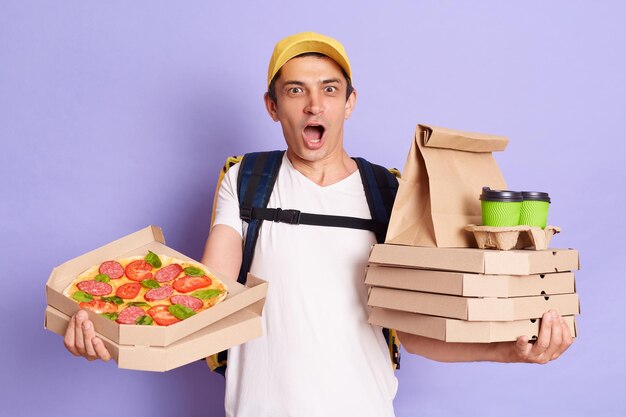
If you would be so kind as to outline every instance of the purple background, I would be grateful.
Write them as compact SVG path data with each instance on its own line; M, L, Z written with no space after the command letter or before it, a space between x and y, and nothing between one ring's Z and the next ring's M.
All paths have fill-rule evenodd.
M169 246L199 258L209 226L212 198L218 171L227 155L283 147L281 131L266 114L262 102L267 64L274 43L285 35L312 29L341 39L349 53L359 94L356 111L347 125L346 146L350 153L402 169L417 122L510 136L510 146L496 157L511 189L542 189L552 194L551 223L563 227L553 245L580 249L582 269L576 276L583 311L578 320L580 337L564 357L546 366L488 364L442 364L404 354L396 404L397 416L498 415L624 416L625 343L623 250L624 217L624 151L626 8L622 2L536 1L505 5L500 2L393 2L393 7L365 1L348 6L340 2L256 2L70 1L44 2L3 0L0 4L0 261L4 295L0 307L1 416L109 415L119 409L125 415L223 416L223 379L198 362L164 374L118 370L113 363L90 363L67 354L59 336L43 330L44 284L53 266L152 223L163 227Z

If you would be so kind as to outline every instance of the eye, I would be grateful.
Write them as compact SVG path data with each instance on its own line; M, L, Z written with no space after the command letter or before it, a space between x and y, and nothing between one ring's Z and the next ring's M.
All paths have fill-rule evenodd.
M337 91L337 87L333 86L326 86L324 89L325 92L328 93L333 93Z
M289 88L288 92L291 94L298 94L303 92L303 89L300 87L291 87L293 88Z

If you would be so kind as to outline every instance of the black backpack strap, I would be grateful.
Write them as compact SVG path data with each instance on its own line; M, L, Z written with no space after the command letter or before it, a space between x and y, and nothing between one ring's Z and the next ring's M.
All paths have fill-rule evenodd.
M245 220L257 219L296 225L301 224L317 226L335 227L339 227L372 231L378 230L379 225L371 219L358 218L354 217L305 213L292 209L270 208L258 208L254 207L251 209L240 209L240 217Z
M282 161L284 151L270 151L266 152L251 153L244 155L238 174L237 187L240 208L240 212L251 212L253 207L265 208L269 201ZM250 269L262 219L246 219L242 217L248 224L243 253L243 258L238 279L238 283L245 284L247 274Z
M396 176L387 169L381 166L373 164L362 158L354 158L358 166L372 218L376 220L378 224L382 225L376 233L376 238L378 243L384 243L393 206L397 192L398 186L398 181ZM400 355L399 344L394 330L383 328L383 334L390 351L390 357L395 370L400 368Z
M373 164L362 158L357 157L353 158L358 166L364 188L367 201L371 214L372 218L379 226L375 232L378 243L384 243L390 218L398 187L398 181L395 175L385 168L379 165Z

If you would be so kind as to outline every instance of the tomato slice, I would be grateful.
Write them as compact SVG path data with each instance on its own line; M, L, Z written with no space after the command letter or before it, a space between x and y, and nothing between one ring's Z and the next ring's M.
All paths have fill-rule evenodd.
M195 290L206 287L210 286L212 283L211 279L206 276L186 276L181 278L176 279L173 283L173 287L178 291L182 293L188 293Z
M177 322L182 321L171 314L168 310L169 305L158 305L150 308L147 312L154 320L158 325L164 326L168 326Z
M83 302L79 303L80 308L84 309L88 309L100 314L101 313L112 313L118 311L118 306L114 303L110 302L106 302L99 299L95 299L89 302Z
M118 287L115 294L119 297L123 299L132 299L136 297L139 293L142 287L141 283L132 282L134 283L127 283L122 285Z
M137 260L128 264L125 269L125 273L128 278L134 281L142 281L146 279L152 279L153 275L151 271L153 268L147 261L143 260Z

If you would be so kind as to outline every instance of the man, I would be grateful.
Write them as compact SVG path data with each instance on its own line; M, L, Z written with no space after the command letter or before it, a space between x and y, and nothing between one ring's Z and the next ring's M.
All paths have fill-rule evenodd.
M332 409L332 415L393 416L393 401L397 386L381 329L367 324L366 290L362 277L370 247L375 241L373 233L365 230L263 222L251 271L270 282L263 318L264 337L230 349L226 379L225 407L228 416L327 416ZM265 104L270 117L281 125L287 148L268 207L292 208L311 213L371 218L356 163L347 154L343 146L343 125L354 109L357 94L351 85L352 72L343 46L333 39L314 33L302 33L285 38L276 45L268 70L268 91L265 95ZM532 345L525 336L516 342L485 344L454 344L402 333L398 337L407 351L440 361L490 361L544 363L556 358L568 348L572 341L569 329L557 312L551 311L544 315L538 340ZM240 219L237 191L238 165L227 172L220 189L215 220L206 245L203 262L211 269L231 277L237 276L242 260L242 240L246 232L246 223ZM110 356L82 311L72 318L65 337L66 346L73 354L88 358L108 360Z

